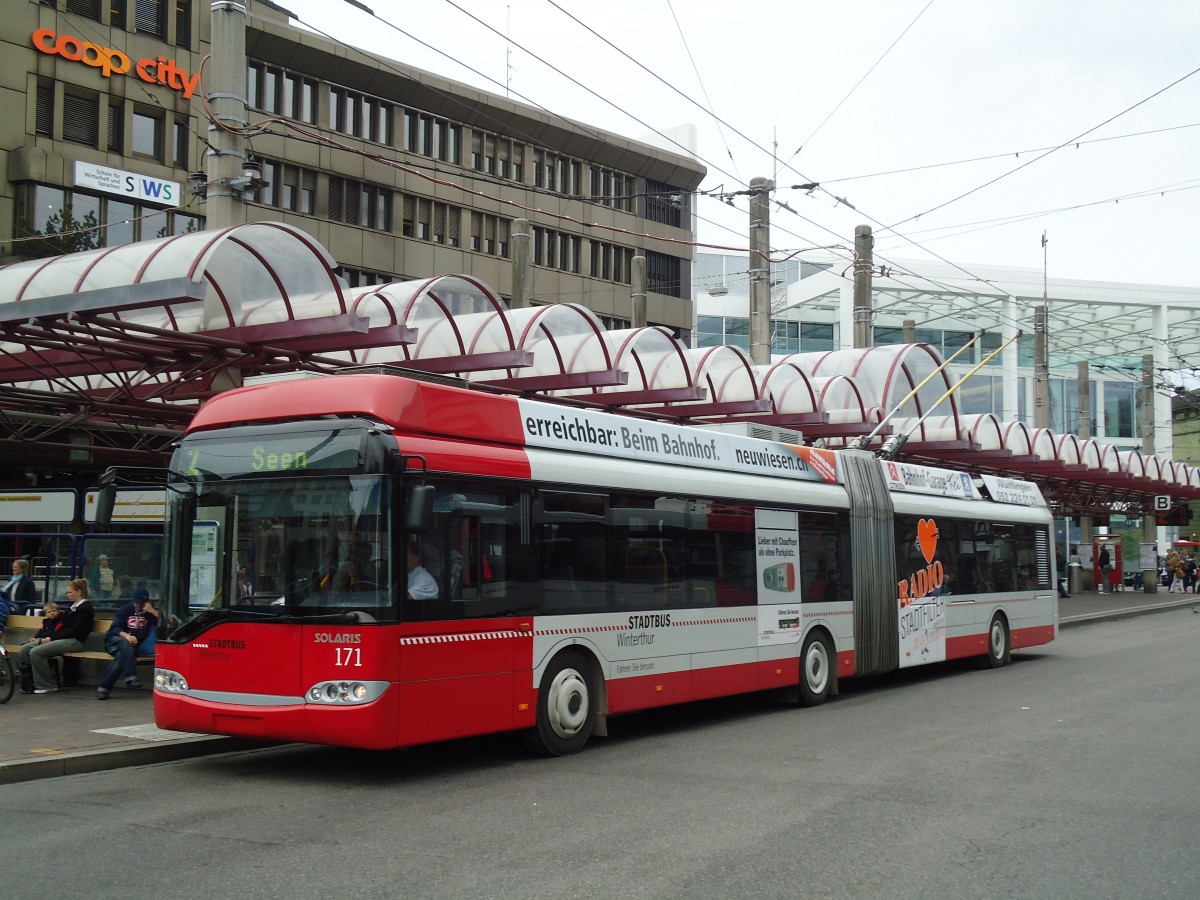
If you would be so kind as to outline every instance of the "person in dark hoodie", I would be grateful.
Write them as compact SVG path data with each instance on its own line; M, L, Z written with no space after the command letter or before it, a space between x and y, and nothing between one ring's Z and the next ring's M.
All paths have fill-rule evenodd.
M135 689L143 687L137 678L137 657L152 655L158 619L158 611L152 606L148 592L144 587L133 590L133 599L116 612L112 624L105 634L105 650L115 658L97 687L97 699L106 700L118 677L123 677L126 687Z
M33 694L46 694L58 691L50 664L51 659L84 649L84 644L94 625L94 607L88 599L88 584L86 579L77 578L70 581L65 593L71 605L66 611L60 611L61 626L56 629L53 635L35 639L22 646L19 658L19 668L32 670Z

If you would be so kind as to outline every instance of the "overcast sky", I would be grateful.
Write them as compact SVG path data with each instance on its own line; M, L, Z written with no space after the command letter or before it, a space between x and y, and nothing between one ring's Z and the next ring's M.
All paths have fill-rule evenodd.
M303 21L341 40L430 71L535 105L636 139L692 123L698 130L697 156L710 169L702 189L742 190L752 177L773 177L781 187L773 197L795 210L772 209L772 245L778 255L812 246L852 246L855 225L869 224L877 231L876 258L944 259L958 265L1043 267L1042 232L1048 232L1047 269L1052 277L1200 286L1196 249L1200 208L1200 72L1200 3L1175 0L1009 0L583 0L365 0L378 19L337 0L277 0ZM715 198L699 197L700 242L746 248L746 197L732 208ZM819 181L823 188L810 194L786 186Z

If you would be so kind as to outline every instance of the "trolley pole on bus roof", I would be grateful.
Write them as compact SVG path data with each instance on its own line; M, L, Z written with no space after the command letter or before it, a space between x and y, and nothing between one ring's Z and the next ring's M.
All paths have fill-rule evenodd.
M879 451L880 458L887 460L894 460L908 439L939 406L956 391L973 375L1010 345L1021 337L1023 332L1019 332L991 353L986 356L948 389L922 413L906 432L893 434L884 444ZM948 359L943 365L948 364Z
M750 180L749 269L750 292L749 328L750 358L755 365L769 365L771 360L770 319L770 248L769 195L775 184L769 179L758 177Z
M938 366L897 403L881 420L870 433L859 437L850 445L850 449L865 450L872 440L884 429L891 418L898 413L909 400L913 397L927 384L942 371L958 356L975 344L982 337L983 331L974 336L953 354Z

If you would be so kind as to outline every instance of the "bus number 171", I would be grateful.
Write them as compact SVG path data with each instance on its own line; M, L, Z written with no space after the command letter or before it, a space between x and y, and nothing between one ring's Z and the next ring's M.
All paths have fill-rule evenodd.
M336 655L336 665L340 667L347 666L361 667L361 648L355 647L335 647Z

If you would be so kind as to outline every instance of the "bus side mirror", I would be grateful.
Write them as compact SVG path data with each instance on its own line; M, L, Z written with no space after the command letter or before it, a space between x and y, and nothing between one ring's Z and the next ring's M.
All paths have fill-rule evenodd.
M431 526L434 506L435 489L432 485L414 484L409 488L403 525L404 530L410 532L423 533L428 532Z
M117 496L116 473L115 469L109 469L101 476L97 496L95 519L96 524L103 527L110 526Z

